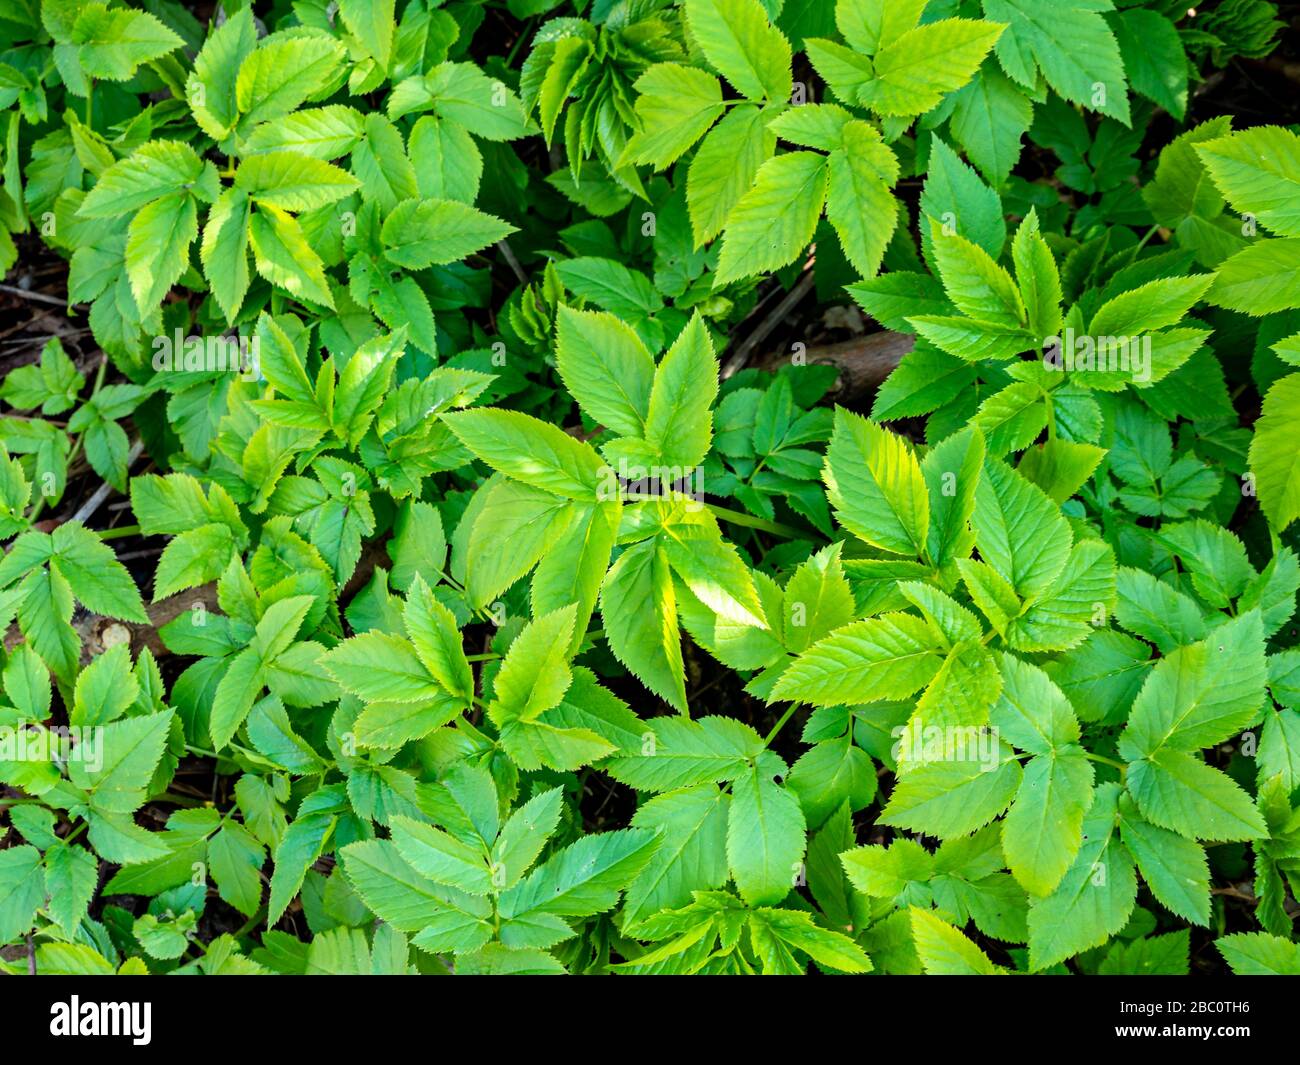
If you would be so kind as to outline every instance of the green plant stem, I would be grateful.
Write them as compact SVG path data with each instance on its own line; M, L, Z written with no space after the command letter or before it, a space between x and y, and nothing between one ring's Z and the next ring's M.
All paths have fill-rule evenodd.
M217 753L207 749L186 744L185 747L186 752L192 754L212 759L234 765L239 765L236 760L228 756Z
M168 791L157 797L159 801L168 802L181 807L190 808L203 807L207 803L203 800L170 791Z
M111 540L140 534L141 530L139 525L135 524L97 531L97 534L101 540Z
M1143 249L1150 239L1160 229L1159 224L1153 224L1140 240L1134 252L1134 256Z
M768 747L801 704L797 702L792 702L779 719L770 731L764 740L763 745L764 750Z
M732 524L756 529L787 538L806 538L808 534L802 530L786 525L750 515L746 513L710 504L705 504L706 509L716 517Z
M1127 768L1127 764L1107 757L1089 752L1085 752L1088 759L1098 763L1108 765L1121 771L1121 773L1126 773Z
M523 27L508 53L505 60L505 64L508 68L513 63L520 49L527 39L531 39L537 20L536 15L529 18L527 24Z
M237 940L248 934L260 923L266 918L268 910L267 904L263 903L255 912L238 930L233 933L233 937Z

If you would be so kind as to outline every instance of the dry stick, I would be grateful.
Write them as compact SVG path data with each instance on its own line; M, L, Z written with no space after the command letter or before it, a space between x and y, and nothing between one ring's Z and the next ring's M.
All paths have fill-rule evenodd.
M529 280L520 263L506 239L503 238L497 242L496 246L500 251L522 286L528 286Z
M888 331L882 331L861 336L839 343L810 347L802 354L802 362L811 365L832 365L840 374L837 398L841 403L853 400L879 386L912 348L915 341L914 336ZM788 351L768 354L758 365L760 369L775 371L790 362L792 357Z
M0 291L9 294L61 307L69 306L66 300L14 286L0 284Z
M73 514L69 520L85 523L101 505L114 489L109 483L103 481L95 491ZM143 441L137 440L131 445L126 460L127 472L143 451Z
M744 367L752 353L761 345L776 327L808 293L814 285L813 271L809 269L802 275L797 283L744 341L739 345L721 370L720 377L725 380Z

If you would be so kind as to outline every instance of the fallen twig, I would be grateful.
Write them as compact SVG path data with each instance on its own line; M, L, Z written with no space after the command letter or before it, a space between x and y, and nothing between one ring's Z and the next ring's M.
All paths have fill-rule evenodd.
M722 368L720 376L724 381L744 367L752 354L767 338L776 327L811 290L814 284L814 275L810 266L793 287L734 351Z
M113 486L106 482L102 482L92 495L74 512L69 520L85 523L95 512L114 490ZM128 471L143 451L143 442L137 439L130 447L126 460L126 464Z

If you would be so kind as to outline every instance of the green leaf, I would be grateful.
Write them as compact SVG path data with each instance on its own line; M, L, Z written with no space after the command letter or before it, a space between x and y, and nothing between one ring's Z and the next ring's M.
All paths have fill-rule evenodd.
M1163 749L1194 752L1228 740L1256 720L1265 700L1266 669L1263 632L1259 612L1252 611L1222 625L1201 642L1177 648L1157 662L1136 699L1125 730L1120 739L1120 754L1131 760L1153 756Z
M1281 238L1262 241L1248 246L1221 263L1208 299L1218 305L1256 317L1270 314L1300 305L1297 287L1300 283L1300 238Z
M155 770L168 740L173 714L168 711L121 720L103 726L99 741L102 747L102 756L93 763L88 760L71 760L68 767L70 780L78 787L91 793L90 802L94 809L110 814L130 814L144 802Z
M533 487L572 499L589 501L598 499L605 479L602 474L604 467L594 449L555 426L519 412L495 409L479 409L443 415L442 419L469 450L494 469Z
M129 225L124 264L141 315L150 313L186 269L191 245L198 234L196 206L193 198L183 193L174 193L152 201L140 210Z
M1166 746L1147 758L1129 763L1128 787L1144 817L1156 825L1170 829L1190 839L1231 840L1251 839L1266 835L1267 828L1256 806L1245 792L1227 775L1197 759L1192 754Z
M1116 809L1118 790L1113 784L1098 787L1093 804L1083 824L1084 841L1072 865L1053 894L1032 903L1028 916L1030 969L1039 972L1083 951L1102 944L1125 925L1133 909L1136 893L1136 878L1132 859L1115 834Z
M890 44L917 25L926 6L924 0L900 0L892 3L887 0L837 0L834 12L835 25L852 48L872 56L882 47Z
M928 975L993 975L997 971L991 961L959 930L928 911L912 906L909 911L916 950Z
M203 131L217 141L225 140L238 120L237 77L243 61L254 49L259 39L251 8L243 8L214 30L204 43L194 61L193 73L186 87L186 96L195 120Z
M242 162L235 174L234 187L243 190L257 204L275 207L285 211L308 211L328 205L346 196L359 187L359 181L341 169L326 162L292 151L275 151L251 156Z
M261 872L266 856L263 846L245 827L228 820L209 843L208 862L214 882L222 899L247 916L252 916L257 911L262 899L262 881Z
M658 365L650 394L645 422L644 437L650 448L669 469L681 468L683 473L703 461L712 439L712 421L711 408L718 391L718 366L711 339L699 313L692 317Z
M1024 325L1026 312L1018 289L1009 274L982 248L955 232L947 234L937 222L932 222L932 247L936 266L948 297L962 313L983 323L1015 330Z
M243 117L240 128L251 129L254 125L284 117L329 84L342 62L345 51L339 42L322 33L310 33L297 36L272 36L264 38L240 66L236 82L236 104Z
M918 115L934 107L944 95L963 86L974 74L1005 28L996 23L964 19L943 19L908 31L893 41L883 45L875 57L875 79L859 93L860 102L883 115Z
M438 828L424 824L404 816L395 816L391 823L392 839L403 859L412 869L431 880L473 895L487 895L492 889L491 875L484 853Z
M442 690L410 641L381 632L367 632L342 642L322 659L322 664L346 690L351 691L368 701L398 702L417 702L434 698Z
M621 158L630 163L652 165L656 171L664 169L695 144L725 111L717 78L702 71L674 63L658 63L646 69L634 85L637 91L636 112L642 128L630 137Z
M376 203L383 213L389 214L402 202L415 199L419 193L419 184L415 168L408 156L401 132L381 114L372 112L365 117L364 124L365 135L352 151L352 171L361 184L362 199Z
M797 795L809 826L820 826L835 809L846 801L854 812L868 807L876 792L875 768L869 756L847 736L841 739L829 740L815 744L796 761L790 772L787 782L789 789Z
M36 910L45 901L45 878L41 862L41 854L36 848L28 845L19 845L0 852L0 936L10 942L32 929Z
M250 221L250 207L247 195L240 190L227 189L218 199L209 212L200 248L200 257L214 297L229 321L233 320L241 307L249 285L248 253Z
M288 214L272 206L264 205L250 216L249 234L257 272L273 284L280 286L295 297L334 308L334 300L325 277L323 262L308 242L298 221Z
M1296 205L1300 190L1300 136L1279 126L1257 126L1194 146L1219 190L1237 213L1253 216L1263 225L1283 236L1300 236L1300 208Z
M410 78L396 86L388 102L389 117L394 120L412 110L431 109L440 117L456 122L481 138L491 141L504 141L522 137L528 129L527 117L517 95L502 82L488 76L472 62L445 62L433 68L422 78Z
M1161 105L1177 119L1182 120L1186 110L1188 91L1188 62L1179 31L1170 19L1155 11L1136 8L1118 12L1110 24L1115 32L1128 78L1134 90Z
M648 864L628 888L623 914L629 928L663 910L675 909L690 903L693 892L721 887L727 879L726 840L730 797L712 784L702 784L660 794L641 805L632 819L632 827L660 831L661 844Z
M867 691L876 699L906 698L930 682L942 665L941 638L929 623L909 614L888 614L844 626L811 646L788 667L772 691L772 701L791 699L824 706L855 702Z
M1250 469L1254 476L1261 506L1275 530L1281 532L1300 515L1300 454L1294 446L1293 428L1300 415L1300 374L1292 374L1275 381L1265 396L1262 415L1256 424L1249 451Z
M785 772L784 762L769 752L763 752L751 767L733 781L731 813L728 820L726 844L727 863L742 898L752 907L778 903L789 894L800 873L806 840L806 823L798 800L792 792L772 778Z
M922 464L922 470L931 503L926 545L932 562L937 565L968 556L974 541L968 522L974 509L977 486L983 481L981 474L985 453L984 441L978 430L967 429L950 436L928 452Z
M1215 945L1235 974L1244 976L1261 975L1300 975L1300 945L1279 936L1262 933L1240 933L1222 937L1215 941Z
M395 844L390 841L368 840L350 844L340 849L345 875L368 907L385 922L402 931L419 932L436 929L443 949L474 950L491 939L491 906L487 901L440 887L411 868L401 857Z
M1040 68L1049 85L1067 100L1093 109L1127 125L1130 120L1124 65L1115 37L1101 13L1103 8L1092 0L1063 0L1046 9L1032 0L984 0L983 6L986 17L1009 24L998 43L997 54L1005 70L1015 80L1028 87L1033 85L1035 65Z
M828 497L840 523L864 541L897 554L924 558L929 516L929 499L921 467L906 439L882 429L866 419L838 408L824 471Z
M413 270L456 262L500 240L515 231L515 227L456 200L409 199L398 203L385 220L381 232L386 257L395 264Z
M146 12L128 9L109 9L106 4L90 3L80 8L72 37L79 48L80 65L87 76L115 81L124 81L132 77L141 65L165 55L183 45L181 38L153 15Z
M750 932L755 951L763 960L765 973L787 972L802 973L804 967L790 964L789 949L792 948L808 955L821 967L844 973L859 973L871 971L871 962L867 955L854 941L839 933L827 930L815 924L811 916L805 912L780 909L761 908L751 911L749 921Z
M687 709L681 646L677 625L676 596L666 553L655 539L629 547L615 562L607 574L600 593L600 603L606 638L613 654L651 690L682 712Z
M484 505L475 518L467 559L466 592L470 603L476 607L489 603L535 566L547 551L555 545L569 528L575 504L549 492L517 482L502 479L488 483Z
M562 811L563 791L557 787L538 794L513 813L503 826L493 846L494 870L504 875L504 887L513 886L533 863L556 828Z
M790 263L811 241L826 198L829 172L826 157L814 152L794 151L766 160L758 170L751 188L740 199L727 217L715 282L719 286L746 277L773 271Z
M1193 841L1144 820L1133 807L1132 802L1124 798L1120 805L1120 830L1122 840L1135 859L1145 881L1156 899L1173 912L1186 920L1208 927L1211 909L1210 874L1205 849Z
M1050 248L1041 235L1036 210L1031 209L1016 233L1012 250L1017 284L1026 310L1029 328L1044 338L1055 335L1061 324L1061 311L1062 287L1058 268ZM1049 443L1057 443L1054 437Z
M339 13L350 33L358 39L381 70L388 70L396 29L394 18L395 0L376 0L369 2L362 0L340 0Z
M1202 298L1213 280L1213 274L1180 278L1168 278L1156 280L1119 295L1102 305L1093 316L1089 330L1096 336L1135 336L1179 323L1190 309Z
M710 716L694 721L682 717L668 716L651 720L639 754L613 757L604 766L616 779L636 789L663 792L702 784L732 780L747 771L763 748L762 739L748 726L729 718Z
M508 721L531 722L559 703L573 679L566 657L572 639L575 608L570 604L527 624L511 645L494 682L495 699L489 711L491 717L499 726Z
M956 93L950 127L953 137L989 182L996 187L1005 183L1021 152L1021 139L1032 123L1033 104L994 62L986 60L977 76Z
M912 768L898 781L880 818L882 823L946 839L953 839L968 835L987 824L1007 808L1021 784L1022 771L1007 749L993 750L993 759L972 757L969 749L962 752L965 756L925 762Z
M845 255L863 277L872 277L879 269L886 249L897 223L897 203L890 190L898 176L897 159L875 130L865 122L853 121L845 125L842 135L843 145L830 153L828 163L827 216L839 236Z
M699 248L721 232L738 202L751 188L762 164L773 156L777 138L768 128L770 110L746 104L733 108L705 137L690 164L687 179L687 200L695 247ZM773 195L778 200L781 193L777 190Z
M791 50L783 35L769 23L767 14L758 0L685 0L685 14L691 34L709 61L741 95L756 100L766 97L771 102L788 101L792 92Z
M1009 868L1019 883L1033 895L1045 896L1055 889L1070 866L1082 842L1082 827L1084 816L1093 799L1093 769L1082 748L1071 745L1031 758L1026 765L1017 795L1003 823L1003 848Z
M474 680L469 664L464 654L461 635L455 617L449 609L436 599L422 578L417 574L410 588L403 614L403 623L416 654L424 667L441 688L467 705L474 695Z
M1045 591L1063 570L1070 554L1071 538L1067 522L1056 505L1042 491L998 460L990 458L985 461L984 473L975 492L975 505L971 519L980 556L1023 597L1037 595Z
M783 604L783 630L786 649L797 654L834 630L854 620L855 604L850 586L844 575L840 545L836 544L822 550L797 567L786 588Z
M638 437L643 436L655 374L654 359L632 329L612 314L592 311L576 311L562 304L557 315L556 364L565 386L590 418L622 435Z
M276 121L257 126L244 142L244 154L249 156L270 152L292 152L325 161L339 158L353 150L364 135L365 121L358 110L340 104L299 110Z
M69 521L59 526L52 535L51 571L64 577L77 599L93 612L128 621L147 622L141 598L129 573L117 559L113 550L79 522Z
M752 576L736 549L716 532L685 535L693 529L689 526L679 531L670 529L660 537L660 549L673 571L700 601L722 619L743 625L766 628L767 624Z
M920 192L920 212L931 221L920 224L922 247L928 260L933 261L933 226L943 226L944 235L956 233L995 257L1000 256L1006 240L1006 221L1002 214L1002 200L944 141L937 136L930 145L930 163L926 175L926 184Z
M48 908L50 915L68 935L74 934L81 922L87 915L89 906L99 885L99 863L94 855L84 848L60 843L45 851L45 889L50 897Z
M502 894L498 907L503 916L515 918L525 915L552 914L562 916L584 916L610 908L624 888L640 874L662 842L659 834L638 828L617 831L585 836L557 853L544 864L526 876L522 882Z

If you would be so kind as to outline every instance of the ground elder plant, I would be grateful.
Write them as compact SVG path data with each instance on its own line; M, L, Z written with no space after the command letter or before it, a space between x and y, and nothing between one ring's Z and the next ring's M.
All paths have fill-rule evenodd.
M1295 616L1300 585L1300 150L1290 6L1250 0L1197 5L1159 0L222 0L9 0L0 16L0 518L0 968L13 973L1300 974L1300 631Z

